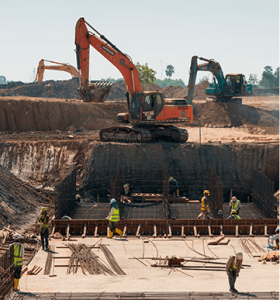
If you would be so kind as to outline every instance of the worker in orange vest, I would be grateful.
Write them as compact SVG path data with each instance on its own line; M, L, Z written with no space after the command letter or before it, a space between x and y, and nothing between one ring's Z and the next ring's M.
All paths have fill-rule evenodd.
M210 218L209 213L210 212L209 205L209 200L210 192L207 190L206 189L203 193L204 196L201 199L201 212L198 216L197 219L201 219L199 218L206 219L206 218L208 219Z

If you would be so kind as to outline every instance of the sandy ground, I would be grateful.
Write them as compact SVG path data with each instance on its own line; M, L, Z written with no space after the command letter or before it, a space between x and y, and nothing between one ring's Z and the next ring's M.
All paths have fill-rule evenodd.
M112 253L120 266L126 274L122 276L89 275L85 276L80 269L75 275L67 273L67 268L58 266L68 264L68 259L54 259L55 268L50 271L57 277L49 277L41 272L36 276L28 276L24 274L20 282L21 291L37 293L48 292L100 292L104 291L109 292L181 292L193 291L206 292L225 292L229 290L228 280L225 271L214 271L181 269L182 272L176 271L170 272L170 269L154 267L150 266L156 261L148 258L170 256L174 255L190 259L200 259L204 258L188 248L192 247L197 251L203 254L203 238L197 239L188 238L184 239L153 239L154 246L151 242L145 243L140 239L123 239L115 238L111 240L105 239L101 240ZM236 283L236 288L241 292L279 292L279 265L269 262L265 264L258 262L256 258L251 258L245 253L243 263L252 266L242 269ZM240 245L240 238L230 237L229 245L217 246L209 246L211 250L219 259L214 261L226 262L229 256L239 251L243 251ZM40 250L29 266L38 265L44 268L47 253ZM66 248L56 248L54 256L59 257L70 256L70 250ZM85 243L93 246L98 240L90 237L83 240L79 238L76 243ZM261 246L265 246L268 238L255 236L254 240ZM64 246L67 242L52 240L51 244L57 246ZM105 261L106 260L101 250L93 249L96 254ZM201 265L201 263L187 262L184 266ZM207 248L204 253L209 256L215 257ZM138 261L134 257L140 258L143 264ZM146 259L142 259L143 253Z

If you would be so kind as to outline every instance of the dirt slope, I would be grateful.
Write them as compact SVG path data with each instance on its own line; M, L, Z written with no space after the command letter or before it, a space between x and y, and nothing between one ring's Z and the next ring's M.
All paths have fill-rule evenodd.
M42 197L37 195L21 184L25 184L20 180L8 171L3 169L0 165L0 229L9 224L18 225L25 224L29 222L27 214L35 214L42 205L46 200L43 201Z

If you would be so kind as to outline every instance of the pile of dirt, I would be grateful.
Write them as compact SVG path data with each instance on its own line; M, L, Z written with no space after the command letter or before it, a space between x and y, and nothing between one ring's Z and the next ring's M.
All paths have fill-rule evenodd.
M275 114L265 110L246 105L235 103L231 103L211 102L201 103L197 102L195 105L196 115L193 125L199 125L200 121L201 126L210 127L242 127L251 126L260 128L264 130L269 134L277 134L279 130L279 110L278 112L278 116Z
M85 103L80 100L65 100L53 98L49 99L43 98L32 98L20 96L16 97L4 97L0 98L0 131L24 132L29 131L49 131L58 130L62 131L67 130L83 129L88 130L95 130L119 124L116 120L117 114L121 112L126 112L126 102L117 102L89 103Z
M19 226L28 224L30 220L29 216L33 214L33 217L38 213L39 209L42 205L42 203L46 203L46 200L31 190L33 190L28 185L24 183L11 173L0 166L0 229L4 228L3 227L11 224Z
M72 80L59 81L55 81L51 80L42 82L40 85L37 83L29 83L15 82L9 83L5 85L0 85L0 96L4 97L7 96L20 96L37 97L50 98L73 99L81 99L77 91L79 83ZM186 97L187 88L183 88L180 86L170 86L163 88L155 84L152 84L144 86L143 91L155 91L157 90L164 93L165 97L169 98L174 97ZM108 100L125 100L126 89L126 85L124 81L118 81L113 84L110 92L108 96ZM195 86L194 95L194 99L200 100L205 99L205 89L209 83L205 81Z

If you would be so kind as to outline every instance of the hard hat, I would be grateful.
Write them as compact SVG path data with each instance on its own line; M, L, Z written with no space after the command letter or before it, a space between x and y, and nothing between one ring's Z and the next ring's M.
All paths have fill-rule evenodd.
M21 235L17 233L16 232L13 236L13 239L17 240L21 238Z
M170 177L169 180L170 181L174 180L174 178L172 177Z
M43 206L41 209L41 212L45 212L46 210L45 206L44 208Z
M237 200L236 196L233 196L231 200L236 201L237 201Z
M115 203L116 203L116 201L113 197L110 202L110 204Z
M129 183L127 183L123 185L124 189L126 187L129 187Z
M210 196L210 192L207 190L206 190L202 193L205 195Z
M232 210L231 213L232 214L237 214L237 211L236 210Z
M277 227L275 231L277 232L275 233L279 233L280 227Z
M243 255L242 252L238 252L236 255L236 259L241 260L243 259Z

